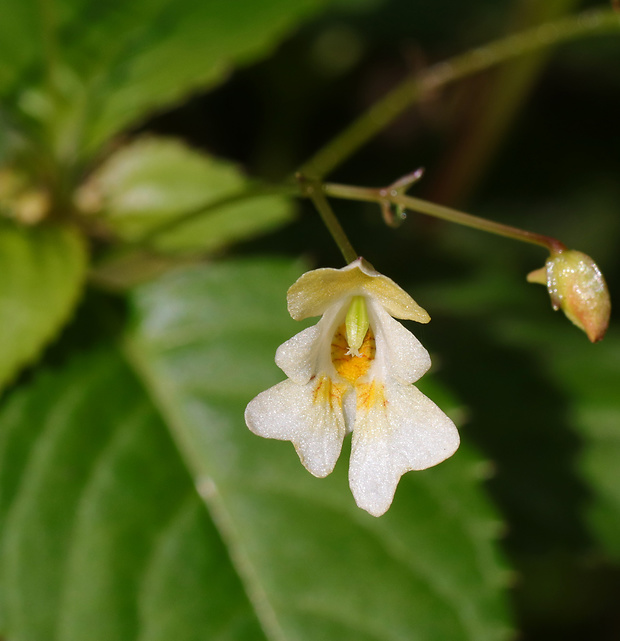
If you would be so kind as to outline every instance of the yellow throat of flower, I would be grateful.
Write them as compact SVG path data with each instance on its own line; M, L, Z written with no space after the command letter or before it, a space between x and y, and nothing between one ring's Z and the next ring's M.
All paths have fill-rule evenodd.
M353 384L361 377L366 374L371 364L375 357L375 339L372 331L369 326L361 343L357 351L357 355L354 355L347 340L347 329L344 323L337 329L332 340L331 351L331 356L332 362L338 374L348 381Z

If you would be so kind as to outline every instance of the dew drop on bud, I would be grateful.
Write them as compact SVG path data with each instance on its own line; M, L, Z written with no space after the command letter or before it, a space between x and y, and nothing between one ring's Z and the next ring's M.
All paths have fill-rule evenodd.
M611 308L609 293L603 275L594 261L584 253L574 250L564 250L551 253L545 267L531 272L527 277L529 282L546 284L554 309L562 309L569 320L586 333L592 343L601 340L607 330Z

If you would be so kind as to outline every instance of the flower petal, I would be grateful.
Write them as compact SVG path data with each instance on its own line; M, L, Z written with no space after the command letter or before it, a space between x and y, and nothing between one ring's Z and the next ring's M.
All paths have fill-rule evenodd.
M424 469L437 464L453 454L459 446L459 435L454 423L431 401L414 386L402 385L395 381L385 385L378 381L358 387L357 417L354 429L349 474L350 487L358 506L374 516L381 516L390 506L400 477L407 471Z
M306 384L312 376L316 374L318 353L319 338L321 334L321 328L319 323L300 332L278 347L275 358L276 365L291 379L298 384Z
M427 372L431 365L431 360L427 351L413 334L399 322L395 320L377 303L369 301L369 313L375 337L377 358L375 367L383 368L383 379L392 376L405 385L416 381Z
M257 435L269 438L292 441L303 465L316 477L326 477L333 469L340 453L345 432L344 418L342 408L342 388L326 377L317 377L306 385L300 385L290 380L284 381L258 395L248 405L245 412L245 420L249 429Z
M346 311L343 307L334 306L326 312L317 324L300 332L284 343L280 345L276 352L275 361L279 368L291 379L297 383L306 384L314 376L321 372L334 370L331 364L330 348L333 335L337 326L344 318Z
M376 271L362 259L359 258L342 269L324 268L311 271L304 274L289 288L287 296L289 313L296 320L301 320L309 317L322 315L329 306L341 299L345 299L357 295L364 295L376 300L383 306L390 315L398 318L414 320L423 323L429 322L431 316L392 280Z
M364 288L367 294L382 305L389 315L395 318L410 320L425 324L431 321L430 315L405 291L392 280L376 271L365 266L363 261L359 268L363 273L370 277L366 283Z

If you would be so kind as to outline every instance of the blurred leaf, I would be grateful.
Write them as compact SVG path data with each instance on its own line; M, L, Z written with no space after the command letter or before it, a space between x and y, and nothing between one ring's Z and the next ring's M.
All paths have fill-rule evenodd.
M508 62L497 74L488 76L483 86L480 82L480 78L470 79L470 92L477 96L473 107L465 103L458 132L440 174L435 180L429 194L431 199L446 202L464 202L485 173L514 122L517 115L526 101L552 53L550 47ZM559 19L573 10L580 0L548 0L544 2L514 1L513 6L508 12L508 32L515 33L532 26Z
M557 317L558 324L536 325L527 322L503 324L498 328L504 340L536 350L541 358L541 365L556 385L565 392L568 403L568 414L570 425L582 438L578 468L590 491L584 510L591 531L611 556L620 561L620 440L620 395L617 390L620 373L620 335L614 327L600 344L592 345L575 339L573 328L560 325L563 318Z
M35 228L21 228L10 223L0 221L0 319L2 330L2 339L0 343L0 389L10 382L20 368L34 360L43 348L58 332L67 320L78 300L87 268L87 257L83 241L76 231L67 227L42 226Z
M81 189L79 197L86 207L102 208L105 219L117 234L127 240L139 239L158 227L184 215L195 213L199 214L186 222L157 236L156 248L165 251L212 251L225 245L272 229L291 217L290 201L280 196L257 196L223 205L208 211L209 206L222 200L240 194L250 188L248 182L233 165L190 149L180 142L171 139L143 138L123 148L109 158L88 183Z
M230 640L259 640L263 637L217 533L210 522L161 420L130 370L113 350L84 357L62 372L41 376L30 388L12 395L0 415L0 517L2 537L1 592L3 637L28 641L97 641Z
M161 109L185 98L193 91L205 89L225 79L235 65L248 63L265 54L297 23L324 3L320 0L262 0L258 3L251 0L175 0L136 0L130 3L118 0L95 3L89 0L68 0L64 2L5 0L0 30L0 93L33 117L44 120L55 130L58 145L81 154L84 148L90 154L111 136L155 110ZM48 94L46 82L52 82L55 92Z
M556 550L576 535L577 528L596 540L616 561L620 559L620 396L617 385L620 378L620 337L613 323L606 337L594 346L560 313L553 313L547 293L524 283L523 277L530 265L517 272L521 247L494 245L472 234L450 231L452 251L475 260L484 254L484 261L466 276L417 290L436 320L442 315L458 314L458 323L476 328L467 330L468 341L457 338L452 347L459 350L454 367L460 379L474 357L487 366L474 377L460 384L470 388L467 398L476 399L474 389L487 408L475 406L481 444L495 457L504 480L501 502L512 518L511 531L527 530L539 543L551 526L553 539L546 542ZM601 226L565 217L563 238L583 239L579 247L605 249L615 234L605 237L614 221L609 221L605 205L586 209ZM502 413L503 431L497 436L497 416ZM594 202L606 202L599 193L591 196ZM481 336L489 343L485 354ZM613 257L602 252L607 264ZM453 336L454 328L446 329Z
M126 344L130 358L145 381L179 445L203 497L227 545L269 639L409 640L507 639L512 633L504 594L506 576L494 543L500 522L479 487L486 467L465 445L451 460L431 470L405 475L389 513L377 520L355 507L347 485L345 460L328 479L315 479L303 469L289 443L263 440L249 433L243 422L243 407L252 396L283 377L272 362L276 346L301 328L287 316L285 291L300 273L297 266L275 261L257 260L180 270L137 290L134 298L136 322Z
M336 10L352 12L370 12L386 2L386 0L331 0L331 4Z
M571 422L585 441L579 463L580 470L592 493L586 507L586 515L592 531L610 554L620 561L620 462L620 398L618 392L618 382L620 375L620 336L616 330L609 333L599 349L586 349L588 345L581 346L570 354L557 342L554 346L553 368L556 379L561 383L571 399Z
M158 380L157 400L193 464L207 463L194 478L220 530L218 534L202 509L189 478L144 390L114 351L85 355L63 371L39 377L33 385L10 396L0 415L0 516L1 548L0 601L5 636L28 641L210 639L260 639L262 635L233 568L241 578L268 639L387 639L506 639L509 633L503 588L506 578L493 543L499 522L479 488L485 465L465 446L448 464L404 478L389 515L376 520L356 508L348 491L344 464L327 480L314 479L301 468L289 444L263 441L248 433L241 418L247 393L276 379L271 350L296 325L286 316L283 292L299 270L287 264L255 261L173 273L157 285L142 288L135 297L142 317L140 336L134 335L131 355L148 357L149 374Z

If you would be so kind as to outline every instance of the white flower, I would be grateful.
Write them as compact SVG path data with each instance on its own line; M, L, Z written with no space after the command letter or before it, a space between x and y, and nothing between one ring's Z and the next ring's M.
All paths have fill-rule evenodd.
M288 309L293 319L300 320L313 316L323 316L317 324L299 333L278 348L275 361L289 378L261 393L246 406L245 419L250 431L264 437L292 441L303 465L316 477L325 477L334 469L346 433L353 432L349 476L350 487L358 506L375 516L381 516L390 506L400 477L407 471L425 469L442 461L453 454L459 446L459 435L452 421L429 399L413 385L430 367L430 356L418 340L393 317L427 323L431 318L410 296L390 279L379 274L360 258L342 269L318 269L302 275L288 290Z

